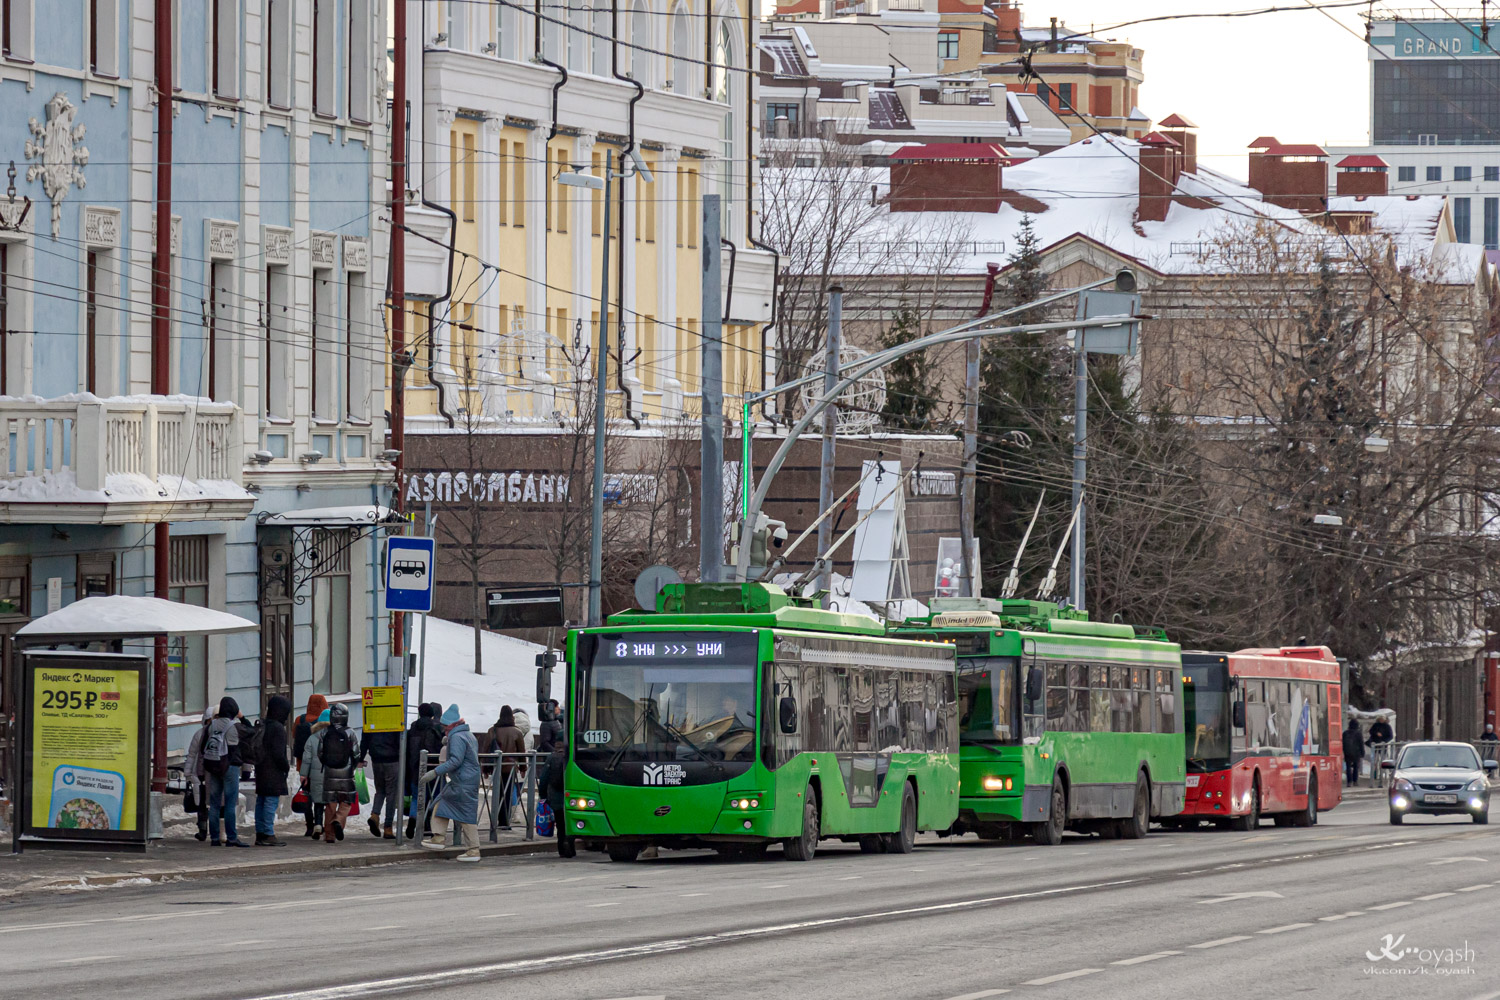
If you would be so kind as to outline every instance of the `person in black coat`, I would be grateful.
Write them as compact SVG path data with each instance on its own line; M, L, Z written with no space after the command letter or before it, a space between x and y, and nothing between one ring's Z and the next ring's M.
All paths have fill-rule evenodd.
M558 853L560 857L570 858L576 855L574 837L569 834L565 819L565 790L564 785L567 757L566 735L561 735L554 744L552 752L545 761L544 767L545 773L541 776L545 799L554 816Z
M411 810L407 822L406 835L407 839L415 839L417 806L420 776L419 771L422 750L427 750L429 766L435 764L442 747L443 729L439 724L442 708L434 703L419 704L419 716L408 729L405 785L406 793L411 799ZM423 817L424 831L430 831L430 815ZM437 788L429 792L429 804L436 799Z
M289 794L287 779L291 764L288 752L288 736L287 725L292 707L289 699L275 694L269 700L259 736L259 746L254 768L257 799L255 812L256 846L286 846L285 842L276 838L274 825L280 797Z
M1359 765L1364 756L1364 743L1358 721L1351 718L1346 729L1342 735L1342 745L1345 769L1346 784L1351 787L1358 785Z
M1393 730L1390 724L1383 718L1378 718L1375 722L1371 724L1366 742L1371 745L1380 744L1387 744L1393 742L1394 738Z
M548 702L548 718L541 722L538 730L536 749L539 753L550 753L562 736L563 730L563 724L557 699L553 699Z

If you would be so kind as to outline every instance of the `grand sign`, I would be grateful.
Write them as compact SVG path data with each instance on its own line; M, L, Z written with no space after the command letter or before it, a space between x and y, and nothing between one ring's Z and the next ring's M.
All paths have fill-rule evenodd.
M1372 37L1372 43L1377 49L1399 58L1495 58L1496 54L1482 39L1480 24L1439 19L1414 22L1398 20L1393 23L1394 35L1382 37L1378 35ZM1500 48L1500 39L1495 45Z

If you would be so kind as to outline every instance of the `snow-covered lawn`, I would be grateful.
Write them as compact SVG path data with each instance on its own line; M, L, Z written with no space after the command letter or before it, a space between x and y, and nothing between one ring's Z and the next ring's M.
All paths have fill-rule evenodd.
M477 736L496 722L502 704L526 711L536 728L536 655L545 651L544 646L485 630L482 640L482 675L474 672L473 632L470 627L434 617L427 618L426 664L421 663L423 618L419 616L414 620L412 635L413 651L419 654L417 673L409 683L409 718L416 718L419 686L422 700L456 705ZM565 703L565 671L560 663L552 674L552 696Z

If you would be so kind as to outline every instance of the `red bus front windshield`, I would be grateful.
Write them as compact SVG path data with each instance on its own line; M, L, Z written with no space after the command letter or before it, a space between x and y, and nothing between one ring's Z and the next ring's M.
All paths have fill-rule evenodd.
M1195 664L1183 662L1183 687L1185 708L1184 729L1188 772L1202 773L1229 768L1231 751L1228 665L1222 662Z

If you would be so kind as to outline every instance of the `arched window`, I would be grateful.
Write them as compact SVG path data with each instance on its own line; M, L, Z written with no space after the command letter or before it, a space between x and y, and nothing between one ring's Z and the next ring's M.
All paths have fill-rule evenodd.
M519 32L515 9L509 5L497 2L494 8L494 16L495 35L493 40L496 46L494 54L501 58L517 59Z
M589 12L584 0L566 0L564 6L568 23L567 36L567 48L565 64L570 71L587 72L589 68L590 49L587 31L589 20Z
M609 76L611 71L611 12L606 2L600 0L596 3L592 20L592 36L590 40L593 52L592 71L596 76Z
M743 207L736 199L744 199L746 166L743 162L745 114L744 102L745 74L734 71L740 63L741 48L736 23L726 16L717 20L717 37L714 49L714 76L710 90L712 99L724 106L722 145L723 161L720 174L723 216L721 222L724 236L739 241L738 225L743 219ZM725 7L726 12L732 15L732 8Z
M694 67L692 61L692 30L691 17L685 6L679 5L674 11L671 18L672 44L671 90L680 94L692 95L694 91Z
M652 16L645 0L636 0L633 10L630 31L631 48L628 62L630 75L649 89L656 86L653 51L657 47L653 44L651 16Z

